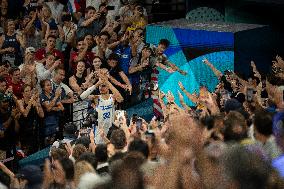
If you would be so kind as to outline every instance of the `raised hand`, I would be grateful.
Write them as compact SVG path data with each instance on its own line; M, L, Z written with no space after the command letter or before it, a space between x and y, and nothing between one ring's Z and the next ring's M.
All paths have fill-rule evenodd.
M57 96L57 98L61 96L62 91L61 87L59 87L56 89L55 96L56 98Z
M166 97L168 101L168 102L173 103L175 99L171 91L168 91L168 93Z
M179 98L181 102L184 102L184 98L182 94L181 94L179 90L178 91Z
M179 80L178 84L181 90L184 91L185 89L185 88L181 82Z

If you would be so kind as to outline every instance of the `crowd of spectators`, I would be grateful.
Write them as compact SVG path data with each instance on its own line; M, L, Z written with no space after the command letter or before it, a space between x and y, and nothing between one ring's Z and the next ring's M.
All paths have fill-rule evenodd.
M255 63L251 61L251 77L245 79L239 74L231 71L221 72L213 64L206 59L199 63L208 66L220 81L215 90L210 92L203 86L195 93L191 94L187 89L190 84L179 82L179 99L175 99L170 91L166 94L160 91L157 84L159 70L163 69L170 73L178 72L185 78L187 73L168 60L164 52L169 45L169 41L162 38L157 46L147 45L144 40L145 28L147 24L147 13L138 0L88 0L84 1L34 0L17 1L11 0L1 0L0 75L0 188L30 188L107 189L105 188L124 189L162 188L167 189L179 188L262 189L284 189L284 129L283 96L284 62L280 56L273 60L271 73L267 74L259 73ZM124 110L152 96L161 110L149 123L137 114L130 116ZM49 157L42 166L32 165L17 167L18 160L26 157L50 146ZM188 106L185 102L184 97L188 98L196 105ZM180 100L181 108L175 103Z

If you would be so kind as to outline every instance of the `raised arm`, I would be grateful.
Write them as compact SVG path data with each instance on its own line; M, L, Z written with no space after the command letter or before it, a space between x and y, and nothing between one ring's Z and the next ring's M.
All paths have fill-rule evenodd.
M192 102L196 104L197 103L199 102L198 98L194 95L191 94L187 91L186 90L181 82L178 83L180 88Z
M221 78L223 76L222 72L215 68L213 64L206 59L205 58L202 62L208 66L218 78Z
M179 92L181 91L178 91L180 104L181 104L184 109L188 112L191 111L191 108L187 105L186 104L184 101L184 99L181 93Z
M132 86L130 82L130 81L126 75L122 70L120 73L119 71L119 74L120 76L127 86L127 87L131 94L132 90Z
M80 26L85 27L89 26L89 25L101 16L101 13L96 13L94 16L82 22Z
M80 95L80 97L83 101L85 99L95 91L98 87L100 83L100 82L99 80L96 84L90 87Z
M74 76L73 76L69 78L69 85L72 89L73 90L78 94L81 94L82 92L82 90L80 86L78 85L77 81Z

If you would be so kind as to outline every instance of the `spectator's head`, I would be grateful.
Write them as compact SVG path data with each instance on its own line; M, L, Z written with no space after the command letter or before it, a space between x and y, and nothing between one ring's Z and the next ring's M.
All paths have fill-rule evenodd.
M70 14L64 14L63 16L62 14L61 21L63 22L64 26L69 27L71 27L72 21L71 23L72 19L72 18Z
M138 4L138 0L130 0L128 1L131 8L134 9Z
M12 33L10 34L14 33L15 29L15 21L11 19L8 19L7 22L7 32Z
M76 138L77 126L75 124L71 123L68 123L64 125L63 134L64 137L72 138L72 139Z
M147 46L145 46L142 50L142 56L146 58L149 58L152 54L153 56L153 52L151 48Z
M53 55L55 54L49 53L46 55L46 59L45 64L47 68L49 68L54 64L56 57Z
M268 112L262 111L257 111L255 114L253 124L254 125L255 137L256 139L262 142L266 142L262 140L264 139L262 138L269 138L272 134L272 117Z
M77 64L76 71L77 71L77 75L78 73L79 75L84 73L85 69L85 63L83 61L79 61Z
M224 108L225 112L228 113L231 111L235 111L241 108L242 106L242 104L237 100L233 98L234 99L229 99L225 101Z
M90 138L86 136L83 136L79 138L76 140L76 145L80 144L84 145L88 150L91 140L90 142Z
M157 49L157 53L160 55L162 55L167 48L169 47L170 43L167 39L161 39L158 45Z
M227 141L232 141L239 142L247 137L247 128L246 121L244 117L241 113L235 111L231 111L226 117L224 123L225 127L224 136L224 140Z
M65 78L65 70L62 68L56 68L54 71L53 81L58 83L58 84L62 83Z
M45 79L45 80L40 81L40 85L43 91L48 94L52 92L52 88L51 81L49 79Z
M99 56L95 56L93 60L93 66L94 70L96 70L100 69L101 65L102 65L102 61L100 57Z
M51 17L52 13L50 8L47 4L43 4L42 9L43 17L46 19Z
M18 67L14 67L10 69L9 73L12 78L13 82L18 82L21 80L20 69Z
M135 7L135 13L140 16L143 16L144 14L144 10L142 6L138 5Z
M110 141L114 146L115 150L123 150L127 144L125 132L121 129L116 129L118 130L114 130L111 135Z
M144 188L143 175L139 168L134 162L132 163L130 163L126 161L122 161L122 163L116 163L111 170L112 182L112 187L110 188L122 189L126 189L124 188L131 189L142 189ZM142 158L143 158L142 154L140 157L142 156Z
M75 186L77 187L79 183L80 179L84 174L89 173L95 173L95 170L91 164L85 161L78 161L80 162L76 162L75 165L74 169L75 171L74 178Z
M109 57L107 61L108 65L112 68L116 68L114 67L118 66L119 58L117 54L112 53Z
M108 87L107 83L101 83L99 86L100 95L101 94L108 94L109 92L109 85Z
M223 174L225 175L228 180L227 181L232 186L229 188L238 188L253 189L257 188L259 189L263 189L267 188L267 186L272 169L268 162L262 159L255 153L253 153L240 146L233 146L227 149L229 150L223 154L222 161L225 169Z
M1 1L1 16L6 16L7 15L8 5L8 1Z
M16 175L17 176L15 177L19 179L19 183L25 186L22 188L30 188L32 189L41 188L41 186L43 179L43 175L41 171L40 167L33 165L29 165L21 169L20 170Z
M46 46L49 50L51 50L55 49L56 41L57 37L53 35L50 35L47 37Z
M7 60L3 60L5 61L0 61L0 70L1 72L0 73L2 77L5 77L9 75L9 71L11 67L10 62Z
M148 158L149 154L149 149L148 144L144 141L140 139L136 139L134 140L129 144L128 149L129 152L134 151L136 151L142 153L146 159Z
M107 145L103 144L98 144L100 145L97 145L95 150L95 154L97 161L101 163L103 162L107 162L108 158L107 149Z
M97 165L98 162L94 153L88 152L86 152L80 155L80 157L75 161L77 162L81 161L85 161L92 165L93 168L96 169Z
M85 11L85 15L86 19L88 19L92 17L96 14L96 10L93 6L90 6L86 7Z
M25 63L34 63L35 55L34 57L35 49L34 47L28 47L27 49L26 47L25 54Z
M57 148L53 147L52 149L51 147L50 154L52 162L52 164L55 160L59 160L68 158L68 152L66 150L59 148Z
M87 44L89 48L92 48L94 44L94 40L92 34L86 34L84 38L84 39L86 43L86 46Z
M22 93L24 98L30 99L32 96L32 87L29 85L24 85L22 89Z
M74 165L72 161L73 160L71 160L68 158L64 158L60 160L59 161L64 171L65 175L65 179L68 181L72 181L74 178Z
M99 34L99 39L100 45L104 45L103 44L105 45L108 44L110 38L111 38L110 34L106 31L102 32Z
M0 77L0 93L5 93L6 91L6 80L2 77Z
M77 48L79 52L81 52L85 49L87 44L85 44L84 39L83 37L77 39L77 44L76 48Z
M135 30L133 34L133 37L136 38L143 37L144 33L144 30L142 28L139 28L135 29Z
M106 16L108 12L107 5L106 3L102 3L99 5L99 9L98 13L99 12L103 15L101 16Z
M84 145L80 144L76 144L78 145L74 145L76 146L74 147L72 155L76 161L83 153L87 152L87 149Z

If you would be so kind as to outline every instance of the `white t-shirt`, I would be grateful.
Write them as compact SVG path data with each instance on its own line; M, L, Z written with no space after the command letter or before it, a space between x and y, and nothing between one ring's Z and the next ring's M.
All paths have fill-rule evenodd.
M46 2L46 3L49 7L51 9L52 17L55 19L56 23L60 23L59 22L61 19L61 13L63 12L64 6L63 4L55 2Z

